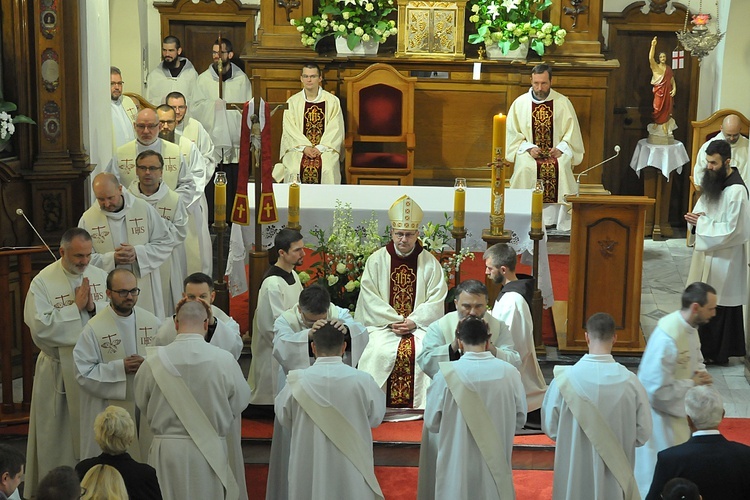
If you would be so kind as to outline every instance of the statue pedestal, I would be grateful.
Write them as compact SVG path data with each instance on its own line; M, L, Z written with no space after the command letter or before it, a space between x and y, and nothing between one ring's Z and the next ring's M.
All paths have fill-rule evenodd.
M649 133L648 140L648 144L661 145L671 145L675 143L673 132L677 127L676 123L672 117L670 117L669 121L663 124L650 123L647 127Z

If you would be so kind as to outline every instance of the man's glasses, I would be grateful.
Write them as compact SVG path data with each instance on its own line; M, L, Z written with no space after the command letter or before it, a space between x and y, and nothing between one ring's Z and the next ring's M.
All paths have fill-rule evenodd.
M159 127L159 123L153 123L151 124L135 124L135 128L138 130L142 131L148 129L155 129Z
M393 234L396 239L409 239L414 237L418 234L415 232L394 232Z
M140 165L136 166L137 169L146 172L155 172L159 171L163 169L163 167L155 167L139 166Z
M140 293L141 290L138 288L133 288L135 289L125 290L114 290L110 289L111 292L114 293L118 294L121 298L125 298L129 295L132 295L133 297L137 297Z
M113 81L111 81L111 85L112 87L117 86L123 86L124 84L124 82L122 81L117 82Z

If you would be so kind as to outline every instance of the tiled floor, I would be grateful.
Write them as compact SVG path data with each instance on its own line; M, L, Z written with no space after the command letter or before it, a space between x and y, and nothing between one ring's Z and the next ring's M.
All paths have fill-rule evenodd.
M641 326L647 339L662 316L680 308L680 298L686 284L693 249L687 247L684 238L676 238L665 241L646 240L644 247L643 277L641 301ZM742 358L731 358L728 366L709 366L708 371L712 375L715 387L723 395L726 417L750 417L750 385L744 375L744 366Z

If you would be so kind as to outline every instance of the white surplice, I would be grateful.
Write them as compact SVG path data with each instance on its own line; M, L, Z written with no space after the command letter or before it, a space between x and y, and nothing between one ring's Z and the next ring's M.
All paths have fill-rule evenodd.
M138 110L131 98L127 96L122 95L116 100L111 100L113 139L113 144L114 150L128 142L135 140L135 133L133 125Z
M176 90L184 95L188 105L192 107L199 106L205 99L196 85L198 74L191 62L187 59L183 57L179 57L182 69L177 77L173 77L168 69L165 69L161 61L153 70L149 72L147 79L147 89L146 96L148 101L155 106L165 103L166 95Z
M558 195L557 204L546 204L544 213L545 225L556 224L560 230L570 230L569 206L564 201L565 195L577 193L577 189L572 167L581 163L584 155L584 145L576 113L568 98L554 90L550 90L550 94L544 102L553 101L553 129L552 146L564 153L558 159ZM514 101L508 111L506 130L506 159L514 163L513 174L510 180L510 187L516 189L534 189L537 178L537 162L528 152L529 148L538 147L533 141L532 114L532 102L541 103L535 100L531 90L520 96Z
M438 371L440 362L450 361L449 349L451 344L456 337L456 330L460 318L457 311L453 311L430 325L424 338L422 351L418 357L417 362L421 368L430 378L434 378ZM517 368L521 367L521 360L519 354L515 349L512 337L507 325L489 314L485 314L484 319L488 325L492 343L497 349L496 357L511 364Z
M169 259L160 266L160 274L162 281L162 289L164 300L164 311L166 316L172 315L176 305L182 297L183 281L187 275L187 262L185 248L188 226L188 219L187 212L182 201L176 193L168 188L165 183L161 183L155 194L147 195L141 192L139 182L135 181L129 186L129 191L135 196L144 200L154 207L165 222L176 244Z
M282 425L291 431L291 453L289 457L289 498L296 500L319 500L354 498L361 500L377 498L367 484L363 476L352 463L331 441L312 420L295 399L290 386L286 385L276 398L275 407L276 417ZM385 413L385 396L369 375L344 364L340 357L321 357L311 367L300 371L300 383L310 397L319 405L330 406L339 411L354 428L357 434L350 439L363 439L372 448L372 436L371 429L380 425Z
M659 320L659 325L671 325L672 329L671 335L681 338L687 348L684 352L678 350L678 346L670 335L658 325L649 338L638 369L638 377L646 391L652 408L653 432L651 437L644 446L636 449L635 474L641 496L645 497L651 485L658 452L685 441L675 439L675 424L684 427L685 440L689 437L684 401L686 392L695 385L691 377L695 371L705 371L698 332L680 317L673 316L681 314L679 310ZM675 378L679 366L686 377Z
M652 429L651 410L646 392L636 375L620 364L610 355L596 355L586 354L573 366L565 371L576 393L590 401L599 411L624 451L632 470L635 460L635 448L642 445L649 439ZM573 415L568 404L563 398L556 381L554 379L548 388L542 408L542 428L549 437L556 441L553 492L553 500L593 500L600 499L615 500L623 498L623 490Z
M545 380L537 360L533 334L533 322L530 310L526 301L521 294L514 292L506 292L501 295L492 308L491 314L496 318L508 326L513 340L513 344L521 359L521 365L519 369L526 393L528 411L534 411L541 407L547 387Z
M191 438L156 384L150 364L144 362L135 377L135 398L142 415L146 417L154 436L149 455L149 464L155 468L165 500L183 500L187 498L216 499L225 499L222 483ZM158 347L156 352L149 355L158 355L169 372L182 378L218 436L225 440L238 438L231 433L232 425L240 416L250 400L250 391L239 366L231 354L206 342L202 335L182 333L168 346ZM238 449L241 443L234 443Z
M41 351L37 357L32 394L26 455L26 475L24 492L26 499L35 493L38 482L51 470L60 465L74 466L80 458L80 431L79 406L80 388L74 377L72 350L84 327L91 317L88 312L79 310L74 301L75 288L79 287L84 277L88 278L97 313L109 307L105 294L107 273L96 267L89 265L82 276L66 273L59 260L47 266L32 280L24 305L24 322L29 328L33 342ZM64 304L60 302L56 292L52 292L53 282L67 283L69 296ZM66 383L61 361L70 367L68 384ZM70 411L69 407L72 403L75 407Z
M748 294L748 284L747 245L750 238L750 215L747 189L742 184L735 184L725 187L717 201L713 203L708 203L705 196L700 197L692 213L706 213L698 219L695 229L695 246L687 282L703 281L716 288L717 304L721 306L734 306L743 305L747 308Z
M745 136L741 136L735 144L731 144L731 157L730 166L737 169L746 185L750 180L750 166L748 157L750 153L750 141ZM693 171L693 182L696 186L700 186L705 172L707 163L706 154L706 150L709 144L715 140L726 140L725 135L720 131L717 135L705 142L701 147L695 159L695 165Z
M98 456L102 451L94 438L94 421L97 415L110 405L110 400L127 401L134 403L133 388L133 374L126 374L123 359L135 353L145 358L147 344L142 344L137 341L137 324L147 325L152 329L150 337L153 338L161 321L148 311L136 306L132 314L127 317L118 316L110 306L86 324L72 352L76 366L76 378L81 386L81 455L86 458ZM113 360L108 361L104 359L102 342L108 341L99 337L97 332L101 325L112 320L117 328L122 344L111 347L118 352ZM136 440L140 437L141 445L146 448L149 444L150 436L139 435L140 417L136 414L131 414L136 427ZM145 460L145 448L141 457L133 457L137 460Z
M336 96L320 88L316 98L308 101L303 90L287 99L288 109L284 111L282 136L280 146L280 162L275 165L273 171L273 177L278 182L291 183L300 172L300 165L303 155L304 148L313 145L304 134L304 111L306 102L325 102L325 128L319 144L315 146L322 153L320 157L322 162L321 177L321 184L341 184L340 165L342 158L345 127L340 101Z
M497 486L460 409L448 387L442 372L438 372L428 391L424 420L424 424L430 433L437 434L438 448L436 467L434 471L423 471L420 463L420 474L431 473L436 478L434 499L469 499L474 498L487 500L499 498ZM510 465L515 432L524 426L526 419L526 404L523 386L518 372L510 363L494 358L490 352L468 352L452 364L461 381L470 390L478 393L494 420L487 425L493 425L503 442L504 452Z
M212 64L207 70L200 74L197 80L197 85L201 92L207 99L199 109L194 108L194 117L199 120L210 136L214 144L221 144L227 141L225 137L216 137L215 116L215 104L219 97L219 77ZM230 63L232 74L228 80L223 81L222 98L226 103L244 103L252 99L252 85L245 73L234 63ZM223 104L228 128L224 126L224 130L228 130L232 147L224 149L223 163L239 163L239 152L242 112L238 110L226 110ZM214 152L216 162L221 161L222 150L218 146Z
M148 237L148 243L134 245L136 256L136 263L127 265L115 265L114 252L110 251L103 253L97 252L98 240L92 233L92 239L94 243L94 252L91 258L91 264L108 272L116 267L129 269L134 273L139 282L139 288L147 279L153 295L151 303L146 303L141 296L141 306L160 318L166 317L163 307L160 273L159 268L171 254L176 243L173 239L166 224L155 210L145 201L135 197L126 190L122 191L124 203L123 208L118 212L105 212L96 203L84 213L79 221L78 226L88 230L92 224L86 224L88 216L99 212L106 218L115 248L129 241L125 219L131 208L143 204L142 209L147 213Z
M309 357L309 336L310 328L305 327L298 306L297 304L280 316L274 323L273 353L275 364L279 365L276 392L277 396L286 384L286 374L292 370L309 368L314 361ZM266 498L270 500L282 500L288 498L288 465L291 442L290 432L275 419L266 492ZM351 356L345 353L344 358L346 364L356 367L369 338L367 330L362 324L354 320L347 309L330 304L327 319L338 319L348 328L351 338Z
M385 390L387 381L394 367L401 337L392 332L388 325L405 320L389 303L391 279L391 258L385 246L375 252L367 259L361 282L360 293L354 315L369 329L369 342L360 360L358 368L372 375L378 385ZM447 286L445 282L441 265L431 253L423 250L417 257L416 291L413 311L408 317L417 327L413 334L415 341L415 360L421 354L423 340L428 326L444 315L444 301L447 294ZM424 408L426 391L430 381L415 361L414 387L414 408Z
M211 305L212 314L216 320L216 328L213 335L210 340L209 343L231 353L235 359L239 359L243 346L239 324L215 305ZM173 318L168 318L161 326L156 336L154 345L159 346L163 346L171 344L177 336L177 332L174 323Z
M251 346L252 356L248 377L248 383L253 393L251 403L257 405L270 405L274 402L278 366L273 356L274 323L278 317L297 303L302 287L296 272L292 270L293 284L289 285L283 277L276 275L269 276L264 279L258 294L258 302L253 321L253 330Z

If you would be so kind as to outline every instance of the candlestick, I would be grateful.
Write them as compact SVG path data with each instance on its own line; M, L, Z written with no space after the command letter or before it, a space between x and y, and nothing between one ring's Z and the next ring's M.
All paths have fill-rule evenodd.
M498 155L503 159L505 159L506 122L507 119L506 115L501 113L493 116L493 131L491 161L495 162Z
M544 192L542 181L537 179L535 188L532 194L531 221L531 230L533 231L542 232L543 191Z
M491 165L492 169L491 201L490 214L490 226L491 234L495 235L499 235L503 234L505 217L504 211L505 163L502 158L498 157Z
M298 227L300 222L300 184L299 175L297 174L293 182L289 185L288 204L288 227L293 228Z
M455 188L454 195L454 210L453 227L458 231L463 230L465 223L465 210L466 188L466 178L456 178L454 188Z
M214 180L215 187L214 198L214 219L215 223L223 224L226 223L226 214L227 210L226 205L227 201L226 196L226 190L227 180L226 173L222 171L217 171Z

